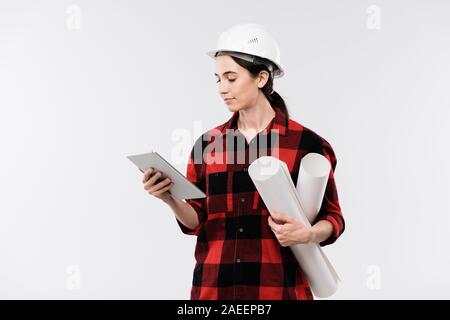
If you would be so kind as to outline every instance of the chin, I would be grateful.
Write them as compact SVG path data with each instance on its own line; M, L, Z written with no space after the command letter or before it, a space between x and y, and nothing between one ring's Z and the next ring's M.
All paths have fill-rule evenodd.
M239 105L235 105L233 104L231 105L227 105L229 111L231 112L235 112L241 110L240 106Z

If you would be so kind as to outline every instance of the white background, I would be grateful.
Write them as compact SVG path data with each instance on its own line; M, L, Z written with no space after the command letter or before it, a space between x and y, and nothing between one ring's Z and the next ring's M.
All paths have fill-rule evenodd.
M275 80L274 87L286 100L292 118L331 142L338 160L335 176L347 228L340 240L325 249L341 276L342 284L332 299L450 298L449 206L448 125L450 117L450 3L446 1L225 1L2 1L0 8L0 298L117 299L189 299L194 263L195 238L181 233L169 208L143 191L140 172L124 156L154 149L169 158L175 153L180 131L191 144L201 133L226 121L231 115L218 94L214 74L214 61L204 53L214 47L220 32L237 23L252 22L264 24L279 39L286 76ZM185 173L186 163L174 162L176 167Z

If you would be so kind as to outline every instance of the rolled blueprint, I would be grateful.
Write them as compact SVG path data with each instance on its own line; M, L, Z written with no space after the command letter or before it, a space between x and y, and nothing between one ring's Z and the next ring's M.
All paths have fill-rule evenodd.
M309 220L301 205L299 194L292 180L288 169L286 163L274 157L268 156L264 156L255 160L248 168L249 175L270 213L280 212L299 220L307 227L311 227ZM290 247L294 255L299 263L307 278L311 289L315 296L322 298L329 297L336 291L339 278L333 267L318 244L313 243L311 244L297 244ZM315 198L319 196L323 197L323 193L320 195L310 193L309 198L303 200L303 203L313 206L319 201ZM316 176L307 171L310 166L304 166L306 176ZM310 186L299 185L302 190ZM318 188L319 191L323 189Z
M331 167L329 160L322 155L317 153L308 153L301 160L296 190L297 189L299 195L301 207L303 208L304 212L310 223L314 221L321 207L326 188Z

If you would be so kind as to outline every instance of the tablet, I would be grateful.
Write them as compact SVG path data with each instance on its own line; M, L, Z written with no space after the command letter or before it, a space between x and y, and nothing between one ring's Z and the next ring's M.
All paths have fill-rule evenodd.
M205 198L206 194L195 185L192 183L166 160L156 152L152 151L152 152L141 154L127 156L127 158L133 162L142 172L144 172L151 167L157 171L161 171L162 175L158 180L162 180L168 177L174 183L169 190L171 195L179 199L186 199Z

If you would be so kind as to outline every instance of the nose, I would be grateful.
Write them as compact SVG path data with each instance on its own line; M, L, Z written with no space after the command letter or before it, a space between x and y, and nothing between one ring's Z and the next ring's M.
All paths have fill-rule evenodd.
M222 96L228 94L229 90L229 85L225 83L223 82L225 81L221 81L219 84L219 89L218 87L219 92Z

